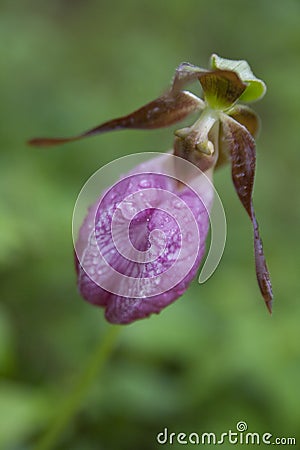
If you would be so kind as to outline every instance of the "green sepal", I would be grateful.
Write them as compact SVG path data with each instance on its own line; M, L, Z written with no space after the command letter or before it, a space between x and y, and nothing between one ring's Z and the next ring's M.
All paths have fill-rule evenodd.
M264 82L256 77L253 73L248 63L244 60L233 60L222 58L215 54L211 55L211 67L214 69L235 71L233 72L237 73L241 80L247 84L247 86L245 90L240 97L239 100L246 102L252 102L258 100L264 96L266 92L266 86Z
M219 70L215 70L204 73L198 78L202 86L205 99L211 108L221 110L225 110L231 107L240 97L247 87L245 83L240 78L237 73L227 70Z
M240 97L247 87L247 84L242 81L238 74L230 70L208 70L186 63L182 63L177 68L172 82L171 93L175 93L182 89L185 85L198 79L200 81L206 101L211 108L219 110L225 110L233 106Z

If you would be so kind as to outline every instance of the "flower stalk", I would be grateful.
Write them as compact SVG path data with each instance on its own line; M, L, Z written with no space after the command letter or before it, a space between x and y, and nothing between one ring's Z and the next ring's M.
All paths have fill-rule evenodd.
M79 410L88 392L96 378L101 375L101 370L113 352L116 345L118 336L120 332L120 327L116 326L110 326L104 336L101 336L99 343L87 364L86 364L83 372L78 379L70 393L65 399L58 409L58 411L53 421L49 428L41 438L34 448L34 450L51 450L55 448L64 432L73 418Z

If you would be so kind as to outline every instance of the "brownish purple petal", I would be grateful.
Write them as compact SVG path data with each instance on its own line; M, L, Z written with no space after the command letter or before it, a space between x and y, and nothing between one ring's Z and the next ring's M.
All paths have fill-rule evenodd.
M128 115L108 121L85 132L74 137L62 138L37 138L31 139L28 143L35 146L51 146L74 141L87 137L92 136L106 132L124 129L155 129L169 126L182 120L188 115L195 111L199 110L203 108L203 102L191 93L183 91L184 92L169 93L158 98Z
M240 200L247 212L253 224L255 257L256 273L259 286L267 307L270 313L272 312L272 304L273 296L271 282L269 273L264 255L262 241L259 233L259 229L254 210L252 198L254 178L255 174L256 156L255 141L247 129L236 121L223 113L222 118L222 124L224 135L229 147L232 167L232 178L235 188Z
M260 120L258 116L254 111L254 110L247 106L238 104L233 107L227 114L242 125L246 127L253 137L256 138L259 132L260 128Z

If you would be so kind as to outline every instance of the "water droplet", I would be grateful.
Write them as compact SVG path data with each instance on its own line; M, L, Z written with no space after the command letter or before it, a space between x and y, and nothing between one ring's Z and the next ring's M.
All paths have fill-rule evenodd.
M95 273L95 269L92 265L92 267L90 267L88 271L88 275L93 276Z
M123 201L119 207L123 215L126 219L129 219L134 216L137 212L137 210L135 206L129 201Z
M149 180L145 179L141 180L139 183L139 187L143 188L147 188L151 187L151 182Z
M181 209L183 206L183 202L181 200L177 199L176 198L173 202L173 207L177 209Z
M193 238L192 233L188 232L186 235L186 238L187 242L191 243L193 240Z

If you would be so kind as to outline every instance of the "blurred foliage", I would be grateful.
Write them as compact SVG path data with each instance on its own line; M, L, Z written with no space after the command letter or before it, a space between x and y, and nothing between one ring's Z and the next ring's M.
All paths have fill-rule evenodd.
M71 233L72 209L82 185L97 168L117 157L140 151L164 151L172 146L172 130L119 132L48 150L31 149L25 145L26 139L38 135L66 135L76 133L110 118L127 113L159 95L167 87L176 66L184 60L205 67L212 52L233 59L247 59L256 75L266 82L269 91L263 101L254 106L261 116L263 126L258 142L258 166L255 189L255 203L275 292L274 315L269 318L256 284L253 262L251 227L232 187L229 167L215 174L215 181L227 214L228 236L225 253L217 272L205 285L199 286L196 281L185 295L160 315L123 328L117 349L57 448L67 450L151 449L159 447L155 436L167 426L170 431L223 432L234 428L239 420L247 421L250 431L272 433L276 436L300 436L299 379L300 375L299 278L299 138L300 2L296 0L255 0L251 2L238 0L172 0L147 2L112 0L1 0L0 24L1 69L0 74L1 112L0 131L1 148L0 251L1 301L0 310L0 449L29 450L59 408L58 402L84 367L89 355L107 328L102 312L81 300L76 290Z

